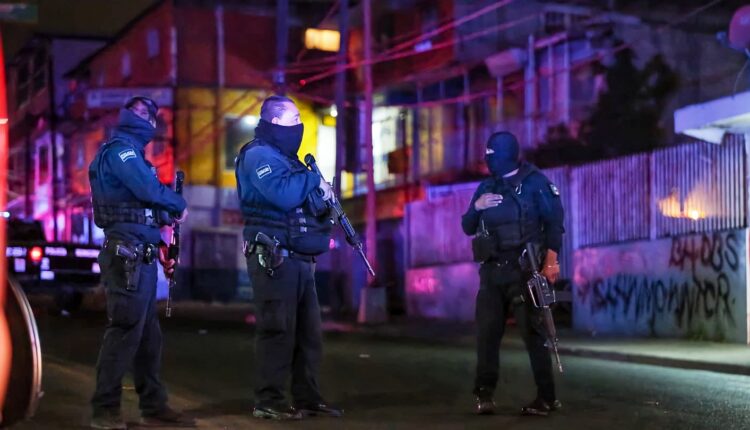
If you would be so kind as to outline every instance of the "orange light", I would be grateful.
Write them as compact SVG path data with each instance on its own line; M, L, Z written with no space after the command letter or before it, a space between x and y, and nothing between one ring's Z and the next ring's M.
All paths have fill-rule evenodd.
M34 246L29 252L29 256L32 261L33 262L38 264L42 259L43 255L42 248L37 246Z
M329 52L338 52L340 43L340 34L337 30L332 30L312 28L308 28L305 32L305 47L308 49L316 49Z

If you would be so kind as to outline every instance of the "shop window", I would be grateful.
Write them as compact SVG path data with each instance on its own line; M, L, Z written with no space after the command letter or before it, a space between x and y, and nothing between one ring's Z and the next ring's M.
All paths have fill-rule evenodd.
M255 137L255 128L258 122L258 118L254 116L244 116L240 118L234 117L229 117L225 118L225 151L224 155L225 169L230 170L234 170L235 166L234 161L241 148Z
M121 74L123 79L128 79L131 75L131 57L129 52L125 51L123 54L121 61Z
M159 33L156 28L152 28L148 30L146 35L147 49L147 54L149 59L157 57L159 55L160 47L159 43L160 43Z

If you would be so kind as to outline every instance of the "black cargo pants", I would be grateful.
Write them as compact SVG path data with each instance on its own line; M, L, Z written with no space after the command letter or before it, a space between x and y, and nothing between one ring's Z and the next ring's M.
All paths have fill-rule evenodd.
M534 310L528 299L522 302L521 295L525 293L525 276L517 264L500 265L488 262L480 265L480 287L476 299L477 347L477 366L474 393L478 394L481 387L492 393L496 387L499 374L499 350L509 312L512 310L517 322L519 330L528 352L537 390L537 395L548 402L556 399L550 352L545 345L546 339L544 335L541 314Z
M120 406L122 387L122 379L128 370L132 370L136 391L139 396L139 406L143 415L152 415L161 411L166 406L167 394L159 375L161 365L162 337L156 306L157 263L142 264L137 280L137 288L129 290L126 287L126 270L123 258L115 254L115 246L110 242L101 252L98 259L107 303L107 323L96 368L96 389L91 401L94 411L118 410Z
M322 402L318 381L322 350L322 336L320 312L314 278L315 262L286 257L280 267L276 268L273 276L269 276L259 263L257 254L250 254L247 258L248 271L252 281L256 311L256 354L257 360L256 373L255 402L257 407L286 407L284 391L287 380L291 372L291 392L294 406L305 406Z

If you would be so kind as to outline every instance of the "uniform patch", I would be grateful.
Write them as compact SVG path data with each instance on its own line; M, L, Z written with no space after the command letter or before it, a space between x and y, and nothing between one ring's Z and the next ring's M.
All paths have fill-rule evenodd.
M135 158L137 157L135 151L131 149L130 150L126 150L121 152L118 154L122 161L123 162L127 161L128 159Z
M256 173L259 179L261 179L266 176L272 172L270 165L266 164L256 169Z
M560 195L559 189L553 183L549 183L549 188L553 195L558 196Z

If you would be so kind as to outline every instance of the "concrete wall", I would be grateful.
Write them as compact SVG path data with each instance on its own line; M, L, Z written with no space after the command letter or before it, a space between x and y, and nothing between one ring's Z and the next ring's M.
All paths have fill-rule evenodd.
M695 338L748 343L747 262L748 230L743 229L666 238L653 241L640 241L608 246L585 248L574 251L574 295L573 324L576 329L593 333L640 336Z
M406 277L407 314L411 316L466 321L474 320L475 300L479 285L478 263L468 262L412 269L408 270Z

